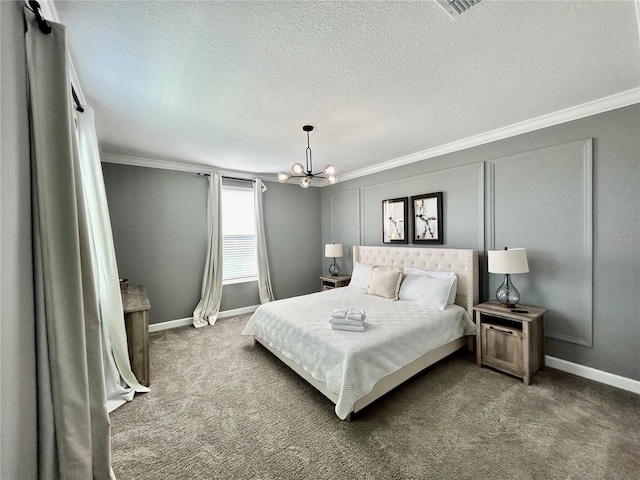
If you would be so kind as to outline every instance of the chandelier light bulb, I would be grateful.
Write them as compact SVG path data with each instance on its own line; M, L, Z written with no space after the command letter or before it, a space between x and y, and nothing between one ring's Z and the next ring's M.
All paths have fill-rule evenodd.
M292 167L292 171L294 174L295 175L300 175L300 174L304 173L304 166L300 163L294 163Z
M326 179L325 180L330 184L335 184L337 180L337 177L334 175L327 175Z
M336 169L334 165L332 164L327 164L324 168L322 172L328 176L334 176L336 172Z
M290 175L285 172L281 172L278 174L278 178L279 182L283 183L287 183L289 181L290 177Z
M309 177L304 177L300 182L300 186L303 188L308 188L310 185L310 181Z

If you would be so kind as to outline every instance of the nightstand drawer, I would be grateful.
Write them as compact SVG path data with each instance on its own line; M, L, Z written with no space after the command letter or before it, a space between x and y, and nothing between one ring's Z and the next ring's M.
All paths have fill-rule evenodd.
M522 375L524 371L523 366L523 335L521 330L503 325L487 323L482 323L482 363L509 371L518 375Z

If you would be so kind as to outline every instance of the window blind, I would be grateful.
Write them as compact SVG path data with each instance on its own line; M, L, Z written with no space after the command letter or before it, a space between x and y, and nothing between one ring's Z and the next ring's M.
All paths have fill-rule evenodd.
M257 277L256 252L255 235L223 235L223 280L235 280L250 277Z

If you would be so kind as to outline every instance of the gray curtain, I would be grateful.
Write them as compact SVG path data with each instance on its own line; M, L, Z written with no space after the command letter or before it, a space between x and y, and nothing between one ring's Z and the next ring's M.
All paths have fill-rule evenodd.
M222 289L223 244L221 220L222 216L221 208L222 196L222 175L212 172L209 177L207 213L208 231L208 244L207 255L201 291L201 298L193 313L193 324L196 328L214 324L217 319L221 305Z
M39 441L39 477L43 479L102 479L115 478L111 468L110 425L106 404L99 309L93 276L89 235L71 109L65 27L50 22L53 32L46 36L38 29L34 14L25 9L31 141L34 268L36 303L37 366Z
M262 196L267 189L260 179L255 179L253 183L254 205L257 258L258 276L258 285L259 297L262 304L267 303L274 300L274 297L271 284L265 233Z

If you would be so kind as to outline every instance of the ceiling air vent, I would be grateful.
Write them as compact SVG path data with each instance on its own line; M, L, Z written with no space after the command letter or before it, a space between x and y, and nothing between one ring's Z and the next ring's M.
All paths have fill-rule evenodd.
M474 6L478 4L482 0L436 0L452 17L456 18L466 12Z

